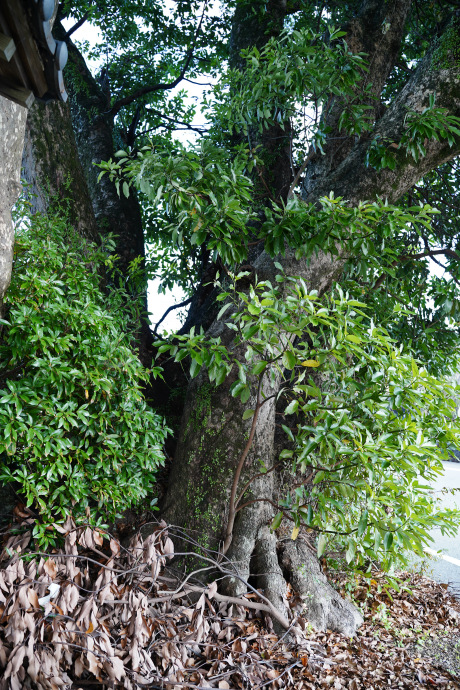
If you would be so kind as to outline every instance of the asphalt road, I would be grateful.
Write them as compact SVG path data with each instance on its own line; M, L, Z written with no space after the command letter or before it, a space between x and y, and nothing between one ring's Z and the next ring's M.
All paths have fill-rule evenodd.
M428 553L433 554L442 548L443 556L428 561L427 575L440 582L449 583L453 592L460 597L460 528L456 537L443 536L439 529L433 530L431 534L435 538ZM459 489L457 493L441 493L444 507L460 507L460 463L444 462L445 471L444 476L440 477L434 485L433 490L440 493L444 487L448 489Z

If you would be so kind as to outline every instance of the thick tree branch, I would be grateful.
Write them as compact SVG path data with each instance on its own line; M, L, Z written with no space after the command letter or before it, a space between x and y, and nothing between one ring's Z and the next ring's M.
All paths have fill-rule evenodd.
M185 122L169 116L162 112L154 108L149 107L145 109L147 113L151 113L175 125L182 125L182 129L186 129L195 132L199 134L203 134L204 127L190 125L189 123ZM174 129L180 129L175 127L174 127Z
M448 256L460 262L460 255L452 249L446 248L445 249L435 250L428 250L417 254L407 255L402 255L392 263L392 268L399 264L397 263L419 260L425 258L433 258L440 255ZM383 272L373 286L373 290L376 290L380 288L384 282L385 278L387 277L387 273ZM444 268L446 268L438 262L436 262Z
M380 95L389 75L397 60L408 14L412 0L363 0L359 13L342 29L347 33L344 39L353 54L364 53L368 68L363 72L361 80L354 87L354 102L372 106L375 119L380 113ZM316 183L337 168L348 155L355 145L355 136L343 136L344 132L339 127L341 115L350 103L350 97L331 95L321 115L322 127L329 131L323 154L318 153L313 157L312 164L307 167L303 185L308 195L314 193Z
M400 152L397 166L393 171L388 168L376 170L366 165L366 156L372 140L399 142L404 131L408 110L418 112L429 106L430 96L435 96L437 106L446 108L450 115L460 116L460 68L457 61L452 58L450 67L442 67L435 65L435 44L422 61L418 68L379 121L371 138L359 141L344 161L324 179L309 193L305 195L306 201L315 201L332 190L336 196L343 196L353 204L357 204L361 200L380 198L387 198L390 203L394 203L407 192L427 173L453 158L460 153L460 137L456 137L453 146L449 145L447 139L427 141L426 156L416 161ZM449 60L448 52L445 59Z
M460 255L452 249L446 248L445 249L435 250L431 250L411 255L403 255L400 257L400 261L408 261L417 260L428 257L432 257L440 255L448 256L456 260L460 260Z
M87 21L89 17L89 13L85 13L80 20L77 21L66 33L66 38L68 38L76 31Z
M153 332L156 336L159 325L163 322L170 312L176 309L186 306L191 303L191 302L193 298L191 297L181 302L171 306L166 310L160 320L158 321L153 330Z

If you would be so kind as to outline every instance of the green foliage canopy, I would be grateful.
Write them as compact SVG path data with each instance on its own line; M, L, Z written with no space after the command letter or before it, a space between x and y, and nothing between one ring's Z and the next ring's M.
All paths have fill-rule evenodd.
M322 301L299 281L278 276L279 287L265 281L246 291L219 282L223 304L220 316L246 347L247 357L241 362L223 342L195 332L159 347L179 361L189 358L191 377L206 365L210 380L219 386L236 366L239 378L230 391L246 405L264 378L285 378L280 400L284 403L286 447L280 458L305 477L294 494L286 498L274 525L287 513L297 528L301 522L321 533L317 550L322 554L331 538L346 548L347 561L360 564L377 559L390 569L408 548L420 553L430 528L438 521L446 531L453 529L455 513L439 514L426 484L439 472L449 444L459 445L457 428L450 425L452 388L430 375L448 367L458 350L457 289L433 279L427 282L428 265L423 247L455 246L458 223L435 211L435 185L424 181L397 207L378 200L351 208L345 200L326 196L312 204L304 203L293 187L285 203L266 194L260 201L257 184L269 162L261 140L270 127L292 128L293 165L302 163L310 150L321 151L329 133L322 127L321 110L336 97L344 105L338 123L339 138L371 137L376 115L369 89L365 88L366 56L352 54L342 40L343 34L325 23L315 2L300 2L300 12L289 18L282 36L242 52L242 69L221 69L221 78L206 106L210 133L193 149L155 138L134 150L119 150L118 159L101 165L125 195L134 184L140 192L155 237L165 255L163 279L168 286L176 281L191 292L199 279L198 247L204 247L214 261L238 277L238 264L246 260L254 243L275 257L290 249L309 260L318 250L337 255L346 263L346 294L337 292ZM416 165L426 154L426 142L444 140L451 146L460 132L459 121L432 100L423 112L408 111L397 141L373 139L367 160L369 170L396 169L409 159ZM399 59L384 90L383 101L389 102L430 45L431 33L439 20L436 2L423 14L423 32L410 21ZM330 22L341 26L357 11L359 2L326 4ZM453 162L449 184L438 184L445 197L459 179ZM326 383L323 391L307 372L316 368ZM248 13L264 13L264 3L251 3ZM171 257L180 257L179 270L172 267ZM458 277L458 264L450 263L453 275ZM253 411L247 408L244 419L250 419Z

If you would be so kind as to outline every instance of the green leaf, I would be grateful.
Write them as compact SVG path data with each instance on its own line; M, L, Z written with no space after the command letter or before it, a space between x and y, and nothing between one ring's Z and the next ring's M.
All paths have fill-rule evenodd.
M362 534L366 531L368 523L368 511L366 510L362 513L358 526L358 533L357 531L358 536L362 536Z
M239 381L232 386L231 391L231 396L236 397L247 387L243 382Z
M327 538L324 534L320 534L317 544L317 558L321 558L325 551L327 544Z
M353 541L349 541L347 550L345 555L346 561L349 565L354 559L356 554L356 545Z
M244 420L246 420L250 418L254 415L255 410L251 409L248 409L244 411L242 418Z
M240 395L241 401L244 404L249 400L250 396L250 389L248 385L245 385L245 386Z
M199 372L201 367L199 363L198 363L196 359L192 359L190 366L190 374L192 378L195 378Z
M289 404L285 409L284 414L289 415L294 413L298 410L299 404L297 400L292 400Z
M266 370L268 362L264 361L258 361L254 366L252 370L252 374L257 376L259 375Z
M295 366L297 361L295 356L294 353L289 350L286 350L283 354L282 360L283 364L287 369L292 370Z
M354 343L359 344L362 342L361 338L352 334L347 334L346 337L346 339Z
M217 320L221 320L220 319L225 312L233 305L231 304L233 303L229 302L222 307L218 313L217 317Z
M323 470L321 470L316 473L314 478L313 481L313 485L318 484L325 478L326 474Z
M393 533L391 532L386 532L385 536L384 537L383 544L386 551L387 551L391 548L393 541Z
M281 510L275 517L272 522L269 528L273 531L277 530L280 526L282 521L283 516L283 512Z
M218 368L215 380L216 385L218 386L222 384L225 380L226 379L228 374L226 366L222 366Z

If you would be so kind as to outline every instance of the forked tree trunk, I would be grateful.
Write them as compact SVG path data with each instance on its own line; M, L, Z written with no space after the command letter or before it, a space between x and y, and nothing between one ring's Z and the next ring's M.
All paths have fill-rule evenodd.
M169 522L195 531L197 541L205 547L217 549L223 544L227 524L229 499L234 473L249 433L251 421L242 422L244 410L255 406L254 397L244 405L229 394L234 374L217 389L209 384L204 371L190 383L173 469L164 505L164 516ZM355 607L341 598L322 576L318 563L301 540L277 543L267 526L274 513L271 503L260 500L237 513L231 546L226 555L234 562L243 579L253 576L280 610L285 606L286 581L290 580L305 601L306 614L314 626L352 634L362 619ZM402 158L397 169L377 172L366 167L365 160L370 138L347 144L345 157L336 151L333 137L323 161L313 161L305 177L304 197L313 203L331 191L337 196L343 196L352 204L379 197L395 202L426 173L459 153L460 141L451 147L445 142L428 141L426 157L416 164L407 158ZM374 96L379 94L397 57L410 0L390 0L380 3L364 0L360 14L349 24L347 40L354 51L363 50L365 41L371 67L368 79L376 84ZM450 68L436 69L429 53L374 129L386 141L399 142L408 108L420 111L428 105L430 93L436 94L436 102L460 117L459 65L453 58ZM324 293L339 276L343 265L343 257L320 254L311 258L308 264L298 260L288 251L286 256L277 258L288 276L303 276L309 289ZM248 478L258 473L261 459L267 468L274 463L275 406L272 401L263 406L257 422L255 437L239 484L240 491ZM259 477L249 486L253 498L270 500L275 496L274 472ZM276 270L271 259L262 253L254 265L259 280L273 279ZM231 345L232 333L219 323L214 323L209 330L210 335L221 335L223 341ZM337 112L332 105L325 117L329 117L332 136L336 128ZM232 593L238 593L244 585L236 578L225 584ZM390 17L388 29L383 33L379 17Z
M238 486L238 495L254 476L244 496L243 503L254 501L237 513L230 547L226 555L236 568L239 576L225 580L225 591L234 597L247 590L244 582L253 577L277 609L284 614L286 607L287 583L290 579L305 601L307 618L318 629L331 628L351 636L362 621L361 615L351 603L342 599L321 574L318 562L311 554L305 560L305 546L299 541L280 545L268 527L275 513L272 503L278 492L275 472L260 474L261 462L267 468L273 467L275 460L275 402L273 398L262 406L257 421L254 438ZM229 516L229 499L235 471L249 437L252 420L242 421L244 410L256 408L256 381L252 386L253 394L245 406L228 392L236 376L235 370L219 388L208 383L206 371L202 371L191 383L188 390L179 440L162 512L163 517L171 524L183 527L202 547L216 551L222 550ZM323 256L308 270L309 286L323 292L330 284L338 265ZM260 279L274 280L276 270L271 260L263 254L254 266ZM208 332L213 338L219 335L230 347L233 332L217 321ZM264 386L263 393L268 399L280 385L279 378ZM186 541L177 539L178 550L195 551Z

